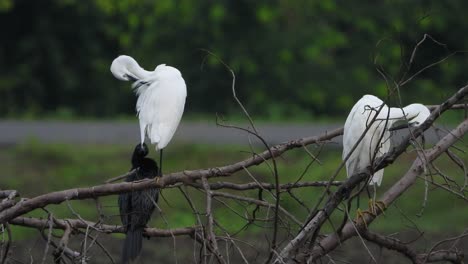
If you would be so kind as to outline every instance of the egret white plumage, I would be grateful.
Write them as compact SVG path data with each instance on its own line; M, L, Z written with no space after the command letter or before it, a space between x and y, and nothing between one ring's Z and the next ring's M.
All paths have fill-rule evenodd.
M162 64L158 65L154 71L145 71L131 56L121 55L112 62L110 69L113 75L118 79L124 81L133 81L132 87L135 91L138 97L136 107L139 119L141 143L143 144L145 140L145 135L149 138L150 142L155 145L155 149L160 151L160 170L162 170L162 158L163 150L168 144L172 138L177 128L183 113L187 93L185 82L179 70L173 67Z
M372 162L386 154L390 148L390 133L389 129L398 121L407 120L410 126L418 126L424 122L430 114L429 108L421 104L411 104L402 108L390 108L381 100L375 96L371 95L364 95L353 107L345 122L343 138L343 161L349 154L349 157L346 162L346 166L347 176L350 177L357 172L371 166ZM375 194L375 185L380 186L383 178L384 168L378 171L374 171L372 176L369 180L369 185L374 185L374 196ZM357 146L355 150L351 153L352 149L369 126L370 127ZM374 122L371 123L378 111L382 107Z
M359 143L346 162L346 168L348 177L361 170L369 166L374 159L382 156L388 152L390 148L390 134L389 130L397 121L408 120L410 126L418 126L425 121L430 114L429 108L421 104L411 104L402 108L390 108L384 104L384 102L375 96L371 95L364 95L353 107L345 122L343 138L343 159L345 159L361 136L370 124L370 127L366 134ZM370 185L381 185L384 170L382 169L373 174L369 182ZM372 121L380 107L382 107L375 121L371 124Z

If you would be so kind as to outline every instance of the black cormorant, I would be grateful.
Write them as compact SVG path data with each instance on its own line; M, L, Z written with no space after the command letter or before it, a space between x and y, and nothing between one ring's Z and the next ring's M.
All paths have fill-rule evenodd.
M155 204L158 200L159 190L156 188L151 188L146 190L123 193L119 195L118 201L122 223L126 230L126 237L123 244L122 255L122 263L129 263L137 258L140 252L142 247L143 231L151 217L155 208ZM132 170L135 170L135 173L130 174L125 181L130 182L149 178L152 179L158 176L159 169L157 163L152 159L144 157L148 154L148 149L145 143L136 146L132 156Z

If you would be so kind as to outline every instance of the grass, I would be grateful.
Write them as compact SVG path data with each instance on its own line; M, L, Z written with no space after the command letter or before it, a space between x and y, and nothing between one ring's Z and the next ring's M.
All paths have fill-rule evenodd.
M52 191L101 184L108 179L124 173L130 169L130 156L134 146L43 144L32 140L24 145L0 149L0 162L3 174L0 178L1 189L17 189L23 197L31 197ZM456 232L465 229L468 218L466 203L442 190L430 186L427 204L423 207L425 186L423 180L419 181L397 201L396 206L391 206L385 214L372 225L373 229L390 233L416 225L427 233ZM249 157L249 148L245 146L231 146L191 145L172 144L165 152L164 173L184 170L222 166ZM277 159L281 184L301 179L305 181L328 180L341 162L340 149L324 149L319 157L322 164L315 163L306 171L311 158L301 149L289 152ZM159 202L163 215L154 218L150 226L162 228L191 226L196 224L196 216L178 188L164 190ZM247 222L242 218L247 215L251 216L255 206L222 198L214 202L216 219L220 225L230 231L240 230ZM76 214L93 222L98 218L94 203L91 199L47 206L47 210L53 213L55 217L76 218ZM376 192L382 193L398 180L409 167L415 156L414 152L409 152L401 157L394 165L386 169L383 186ZM313 206L323 192L323 188L312 187L294 190L293 193L309 207ZM99 199L103 205L107 223L119 224L118 211L115 195ZM304 219L308 212L289 195L284 193L280 204L300 219ZM463 181L463 172L446 157L442 157L437 163L439 168L459 182ZM270 168L266 164L249 168L249 172L259 181L274 182ZM185 188L199 212L204 213L204 195L200 191L189 188ZM245 172L240 172L229 178L216 179L212 181L252 182L251 177ZM29 237L38 231L15 226L13 230L16 239ZM226 191L234 194L256 198L258 191ZM254 225L243 233L256 234L263 232L261 227ZM30 213L31 216L47 218L46 211L38 209ZM332 216L334 226L338 226L342 218L341 212ZM272 211L262 208L257 214L261 217L271 216ZM267 192L263 192L263 199L272 202L271 195ZM367 206L367 196L362 196L361 207ZM344 179L346 173L341 169L337 179ZM325 227L325 231L332 231L333 228L329 222ZM312 146L310 150L316 154L319 150ZM462 154L461 159L466 160L466 154ZM257 225L265 225L259 221ZM152 151L153 158L157 158ZM424 209L422 216L418 216ZM450 219L449 226L446 219Z

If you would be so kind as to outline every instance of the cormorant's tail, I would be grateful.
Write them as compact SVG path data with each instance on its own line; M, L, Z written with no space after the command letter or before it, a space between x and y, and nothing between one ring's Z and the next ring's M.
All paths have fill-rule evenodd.
M131 263L131 261L135 260L139 254L142 248L143 230L142 228L139 228L135 230L128 230L123 244L122 255L122 263L125 264Z

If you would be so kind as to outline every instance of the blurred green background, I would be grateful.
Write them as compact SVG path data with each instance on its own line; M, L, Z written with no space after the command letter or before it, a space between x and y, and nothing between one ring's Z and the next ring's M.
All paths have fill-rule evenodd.
M152 70L157 64L166 63L180 69L188 85L187 116L213 116L215 112L226 114L238 113L238 108L232 101L230 86L231 76L218 60L207 56L203 49L209 50L224 60L237 73L237 88L239 95L250 111L263 119L271 120L323 118L330 119L344 115L362 94L369 93L382 97L387 94L386 84L375 68L381 68L398 81L408 69L407 62L416 43L427 33L447 46L441 46L429 41L421 46L407 76L454 51L465 50L468 45L468 21L464 18L468 5L467 1L406 1L400 0L374 1L267 1L125 0L99 0L91 1L69 0L0 0L0 25L2 33L0 45L0 116L22 118L113 118L134 115L134 104L128 83L117 81L109 71L110 63L119 54L132 55L144 68ZM401 91L404 104L416 100L429 104L437 103L465 82L466 55L460 54L419 76L418 80L407 85Z

